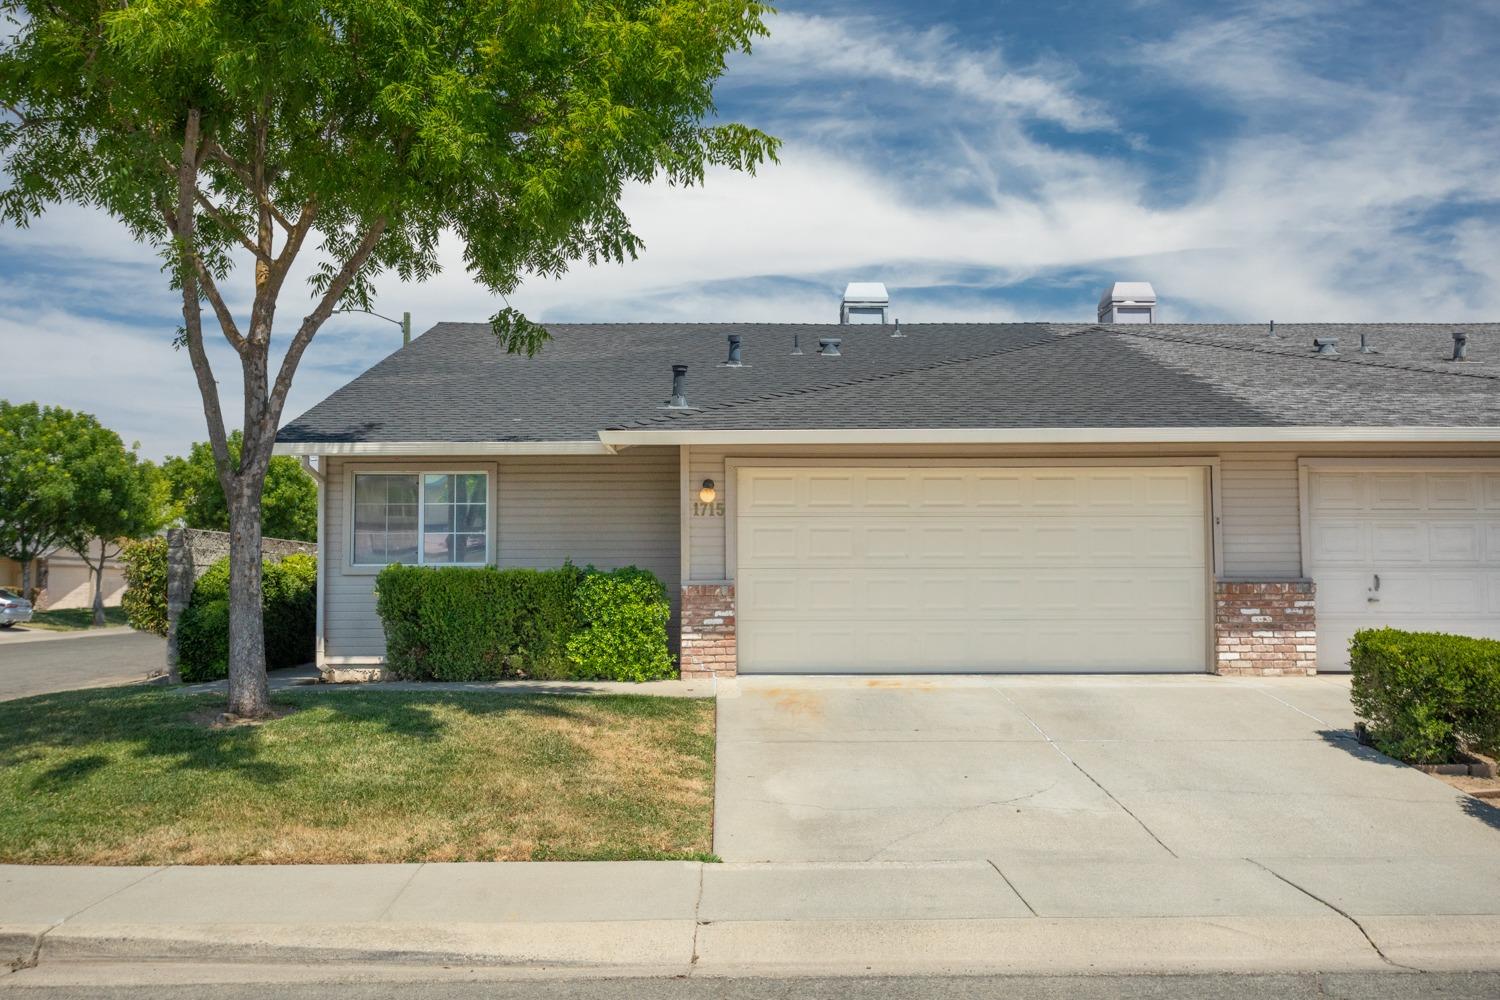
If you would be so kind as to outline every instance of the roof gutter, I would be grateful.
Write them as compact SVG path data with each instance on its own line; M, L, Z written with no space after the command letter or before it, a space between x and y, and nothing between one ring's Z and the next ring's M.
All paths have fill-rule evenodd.
M599 440L606 445L617 448L642 445L863 444L939 445L944 444L1060 444L1147 443L1412 442L1500 442L1500 427L1355 427L1268 427L1016 428L932 429L910 428L882 429L803 429L761 430L641 429L600 431Z
M278 442L273 449L273 454L299 456L327 455L355 457L409 457L459 455L465 456L486 455L607 455L615 453L615 445L600 440L569 440L563 441L477 442L434 441L420 442Z

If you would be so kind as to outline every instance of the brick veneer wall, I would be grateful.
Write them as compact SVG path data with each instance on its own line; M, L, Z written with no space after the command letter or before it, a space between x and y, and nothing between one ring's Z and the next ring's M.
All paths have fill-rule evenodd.
M734 677L737 672L735 589L732 583L715 584L685 584L681 589L680 673L683 679L700 679L712 677Z
M1265 582L1216 581L1215 589L1215 671L1222 675L1280 676L1316 674L1316 620L1313 582L1308 580Z

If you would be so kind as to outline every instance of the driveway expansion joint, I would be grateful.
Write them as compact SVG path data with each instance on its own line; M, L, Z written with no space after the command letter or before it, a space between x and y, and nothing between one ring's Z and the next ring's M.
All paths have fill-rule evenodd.
M1039 917L1039 915L1033 906L1019 890L993 859L985 859L988 863L1002 879L1021 902L1025 905L1027 909L1033 917Z

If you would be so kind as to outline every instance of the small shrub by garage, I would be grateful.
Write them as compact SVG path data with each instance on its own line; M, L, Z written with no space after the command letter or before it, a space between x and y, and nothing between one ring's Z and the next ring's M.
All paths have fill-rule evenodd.
M262 608L266 663L268 670L302 664L314 659L316 604L316 556L295 553L276 561L264 561L262 569ZM195 584L193 595L178 624L179 667L184 681L194 682L221 679L227 676L229 599L229 569L227 557L214 563Z
M1357 714L1365 721L1373 744L1384 753L1409 763L1438 764L1453 762L1461 748L1492 754L1500 750L1500 641L1436 633L1415 633L1390 628L1356 632L1351 643L1352 701Z
M667 626L670 618L670 605L664 584L651 572L632 567L608 572L589 572L579 582L575 594L578 628L568 640L567 651L578 679L599 679L643 682L671 677L674 660L668 648Z
M167 584L167 539L158 536L126 543L122 551L126 589L122 597L122 607L132 628L165 637L168 631Z
M652 573L634 567L604 573L567 564L555 570L389 566L376 577L377 609L387 637L386 666L404 679L455 681L509 678L641 680L670 675L672 662L665 629L670 612L665 586Z

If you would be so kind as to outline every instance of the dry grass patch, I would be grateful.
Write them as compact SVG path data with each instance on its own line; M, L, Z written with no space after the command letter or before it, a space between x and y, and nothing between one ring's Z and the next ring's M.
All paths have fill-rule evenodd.
M713 701L635 696L508 695L473 692L286 692L277 699L293 712L256 726L209 727L200 722L220 702L216 696L185 696L169 690L132 688L51 695L0 704L0 862L87 864L329 863L486 860L702 858L712 849Z

